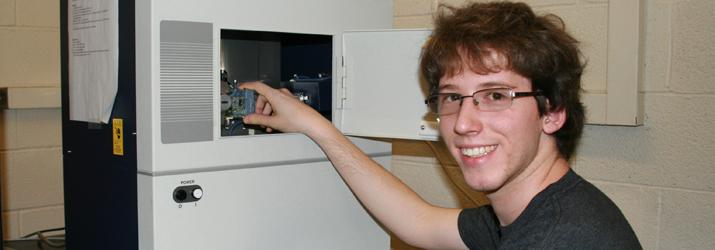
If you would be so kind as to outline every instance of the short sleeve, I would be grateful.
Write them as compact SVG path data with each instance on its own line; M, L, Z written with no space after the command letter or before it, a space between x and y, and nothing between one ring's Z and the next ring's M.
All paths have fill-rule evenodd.
M499 227L492 209L491 206L481 206L483 207L463 209L458 216L458 228L462 241L471 249L497 249L499 245Z

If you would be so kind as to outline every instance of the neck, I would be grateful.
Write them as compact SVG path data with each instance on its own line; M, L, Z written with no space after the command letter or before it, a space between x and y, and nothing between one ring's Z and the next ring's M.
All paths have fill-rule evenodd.
M509 181L499 189L486 195L490 202L502 226L508 225L514 222L533 198L551 184L557 181L567 173L569 169L569 164L556 150L540 150L545 148L552 149L556 149L555 143L552 147L541 147L533 161L520 173Z

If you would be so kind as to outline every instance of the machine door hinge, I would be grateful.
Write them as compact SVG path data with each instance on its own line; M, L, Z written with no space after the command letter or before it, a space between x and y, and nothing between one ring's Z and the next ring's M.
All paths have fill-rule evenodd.
M343 109L346 103L347 97L347 69L344 56L342 56L341 59L341 81L340 96L340 100L338 103L338 109Z

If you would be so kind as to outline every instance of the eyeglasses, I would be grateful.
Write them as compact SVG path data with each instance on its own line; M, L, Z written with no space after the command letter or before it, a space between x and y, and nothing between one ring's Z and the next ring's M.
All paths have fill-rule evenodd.
M491 88L477 91L470 95L463 96L457 93L437 93L429 96L425 101L431 112L440 115L450 115L458 112L462 103L465 98L472 97L474 105L477 105L479 110L484 111L499 111L507 109L511 106L514 98L533 96L540 96L544 94L539 90L532 92L515 92L510 88Z

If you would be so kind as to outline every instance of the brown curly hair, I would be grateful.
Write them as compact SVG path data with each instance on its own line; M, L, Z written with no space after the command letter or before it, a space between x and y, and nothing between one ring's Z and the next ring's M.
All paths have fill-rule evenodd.
M429 85L430 93L435 93L438 89L440 78L458 75L466 67L476 73L485 74L506 69L511 70L531 80L533 90L539 90L544 93L544 97L537 97L538 107L541 116L547 112L565 110L567 119L562 128L554 133L560 154L568 160L574 152L582 133L585 119L584 108L580 100L580 80L585 65L582 61L578 41L566 32L564 22L557 16L551 14L536 15L528 5L522 3L500 2L490 3L472 3L460 8L441 5L435 20L435 29L423 48L420 66L421 75ZM494 54L504 59L495 61Z

